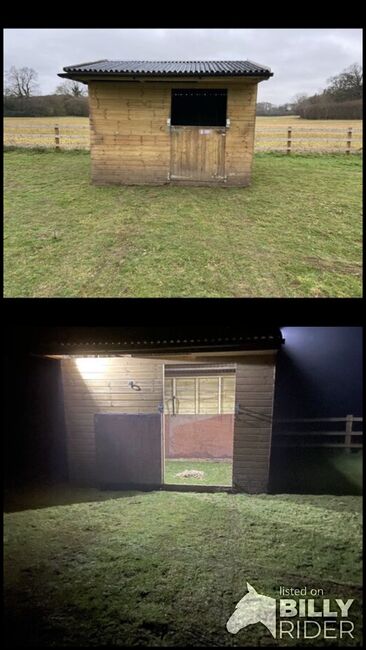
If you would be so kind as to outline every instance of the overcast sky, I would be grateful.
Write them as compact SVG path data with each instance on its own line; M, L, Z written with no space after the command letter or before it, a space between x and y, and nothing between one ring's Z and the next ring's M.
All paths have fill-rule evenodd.
M357 29L112 29L9 29L5 30L5 68L26 66L34 68L38 72L39 86L41 94L52 93L61 80L57 76L64 66L103 59L124 60L237 60L248 59L269 66L274 73L274 77L259 84L258 101L267 101L278 104L290 101L299 93L312 94L324 88L329 77L337 74L353 63L362 63L362 31Z

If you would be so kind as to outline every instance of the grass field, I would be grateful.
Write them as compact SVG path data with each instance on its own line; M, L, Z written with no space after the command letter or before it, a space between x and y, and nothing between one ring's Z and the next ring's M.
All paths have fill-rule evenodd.
M342 450L331 449L279 448L273 447L271 456L269 488L272 493L284 492L309 494L362 495L362 475L363 465L362 450L355 450L349 454ZM165 459L165 467L164 482L168 484L185 485L201 485L232 486L232 460ZM175 475L186 470L197 470L205 472L201 479L179 477Z
M325 598L355 599L349 616L355 625L354 639L345 637L343 641L307 641L305 645L361 645L362 569L361 499L357 497L207 494L167 492L138 493L108 493L67 487L64 492L59 488L33 496L26 491L16 505L8 507L4 527L5 622L8 647L128 645L139 646L223 646L242 647L304 645L304 640L285 641L273 638L263 624L251 625L234 636L228 633L225 626L239 599L245 594L247 580L262 594L278 598L280 586L323 589Z
M232 460L208 460L186 459L165 459L165 474L164 479L166 484L192 484L201 485L232 486ZM193 478L178 477L175 475L185 470L196 470L203 471L204 475L201 479Z
M256 131L255 146L257 150L285 150L287 142L287 127L292 126L292 151L344 151L346 147L347 131L350 126L353 130L352 149L359 151L362 146L362 120L305 120L295 116L266 117L258 116L256 120ZM5 136L4 141L6 145L29 146L54 146L54 129L55 123L59 125L61 137L61 146L65 148L90 148L88 117L10 118L6 117L4 123Z
M89 174L90 160L87 152L37 152L18 149L5 154L5 295L9 297L108 297L170 297L174 296L221 297L290 297L357 297L361 295L361 156L329 155L287 156L279 154L259 154L255 156L252 185L248 188L163 187L91 187Z

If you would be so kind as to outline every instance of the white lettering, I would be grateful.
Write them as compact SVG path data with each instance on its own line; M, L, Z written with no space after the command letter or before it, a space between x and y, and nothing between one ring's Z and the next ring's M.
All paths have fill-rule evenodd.
M281 619L280 624L279 636L280 636L281 640L285 634L288 634L293 640L294 636L292 634L293 628L294 630L294 625L295 624L290 621L282 621ZM284 625L285 626L289 626L289 630L284 629Z
M281 617L285 616L289 617L296 616L297 614L296 601L292 599L281 599L280 602L280 615Z
M343 634L347 634L353 639L354 637L352 633L354 629L354 624L350 621L345 621L341 620L340 623L340 636L341 640L343 638ZM344 627L346 625L350 625L350 629L349 630L345 630Z
M345 604L342 599L335 599L338 606L340 607L341 611L341 615L342 617L346 617L348 614L348 612L354 600L355 599L348 599Z
M312 639L317 637L318 636L319 636L321 629L321 627L319 623L315 621L310 621L306 620L308 621L304 621L304 638L308 639ZM307 633L308 624L309 625L313 625L317 626L318 630L314 635L311 635Z
M321 617L322 615L322 611L319 611L315 610L315 603L314 599L308 599L308 615L310 616Z
M334 627L329 627L330 624L338 622L334 620L327 620L325 621L324 622L324 638L327 639L333 639L337 638L337 635L332 635L328 634L329 631L336 632L336 628Z
M334 612L330 611L330 600L328 599L324 599L323 604L323 615L326 617L330 616L335 617L339 616L338 615L338 612Z

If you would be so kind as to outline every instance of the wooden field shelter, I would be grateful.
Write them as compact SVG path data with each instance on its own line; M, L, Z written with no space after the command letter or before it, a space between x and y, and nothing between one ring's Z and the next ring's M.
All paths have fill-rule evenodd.
M93 184L164 184L169 183L201 185L246 186L250 184L254 142L257 84L273 75L269 68L250 61L100 61L64 67L60 77L75 80L88 85L90 111L91 173Z
M270 329L259 331L228 328L214 333L212 329L201 334L185 332L174 334L162 328L157 331L127 331L122 328L108 328L103 332L61 333L61 339L42 344L41 354L59 361L61 368L69 479L75 484L117 488L164 489L164 455L174 456L174 449L169 450L165 437L167 432L167 418L188 418L194 404L200 419L211 415L219 446L225 445L225 419L231 418L232 425L232 490L253 492L267 492L271 448L276 356L283 341L280 329ZM217 378L219 382L219 409L216 396L209 401L200 399ZM168 382L178 383L176 393L181 410L172 409L172 392ZM178 371L191 380L179 379ZM193 394L189 387L193 382L195 386ZM225 456L225 450L219 454Z

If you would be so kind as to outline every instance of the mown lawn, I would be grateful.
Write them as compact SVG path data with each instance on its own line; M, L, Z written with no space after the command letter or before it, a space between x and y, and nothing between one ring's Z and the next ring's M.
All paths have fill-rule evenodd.
M259 154L255 156L253 180L251 188L159 187L92 187L89 178L89 154L85 152L39 152L19 150L5 152L5 296L41 297L158 297L187 296L208 297L313 296L356 297L361 295L361 156Z
M232 486L232 460L208 460L186 459L165 459L165 465L164 482L170 484L194 484L199 485ZM198 470L204 473L202 478L178 477L176 475L186 470Z
M237 602L245 594L247 580L262 594L278 597L280 586L322 589L328 598L355 599L350 616L355 625L355 638L338 641L306 641L306 645L361 645L361 499L356 497L220 494L165 492L140 493L132 492L111 493L68 488L34 495L23 493L23 506L15 501L5 516L5 599L8 646L52 646L142 645L149 646L261 646L304 645L303 640L286 641L273 638L262 624L251 625L234 636L227 632L225 625Z

